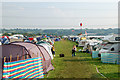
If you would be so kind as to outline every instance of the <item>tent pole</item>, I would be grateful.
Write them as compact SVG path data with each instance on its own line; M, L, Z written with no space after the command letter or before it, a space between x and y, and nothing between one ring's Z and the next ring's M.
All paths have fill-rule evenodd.
M12 55L10 53L10 63L12 60Z
M28 58L28 53L27 55L27 60Z
M19 59L19 55L17 55L17 62Z
M23 50L23 60L25 60L24 49Z
M37 58L38 56L38 51L37 53Z
M4 57L4 62L6 62L6 57Z

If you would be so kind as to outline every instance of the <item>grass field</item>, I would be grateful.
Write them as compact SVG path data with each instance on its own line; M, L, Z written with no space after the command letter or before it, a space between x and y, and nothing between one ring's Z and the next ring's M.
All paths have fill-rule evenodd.
M100 60L96 59L92 59L91 56L91 54L85 53L81 53L77 51L75 57L72 57L72 51L71 51L74 44L76 45L76 43L71 41L66 40L62 40L58 42L55 42L55 45L56 55L52 62L54 67L55 67L55 69L51 71L50 70L46 76L45 74L45 78L105 78L102 76L98 73L97 74L96 66L100 73L101 73L107 78L111 79L111 78L113 79L114 78L118 79L120 72L118 72L118 65L114 64L105 64L100 62ZM60 59L59 54L63 54L66 56L62 58L61 57Z

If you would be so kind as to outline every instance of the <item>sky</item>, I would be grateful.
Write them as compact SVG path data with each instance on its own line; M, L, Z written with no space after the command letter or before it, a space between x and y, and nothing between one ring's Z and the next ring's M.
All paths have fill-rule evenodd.
M1 22L2 20L2 28L8 28L6 29L15 28L28 28L51 29L69 29L73 28L75 29L86 28L90 29L113 28L117 28L118 26L118 0L90 0L74 0L76 1L70 0L64 0L66 1L61 0L61 2L53 0L51 0L51 2L47 0L39 0L41 1L33 0L35 1L29 0L30 1L26 0L22 1L18 0L18 2L14 1L16 0L9 1L11 0L3 0L2 5L2 14L0 13L2 18ZM80 23L83 23L83 25L81 28ZM24 2L25 1L27 2Z

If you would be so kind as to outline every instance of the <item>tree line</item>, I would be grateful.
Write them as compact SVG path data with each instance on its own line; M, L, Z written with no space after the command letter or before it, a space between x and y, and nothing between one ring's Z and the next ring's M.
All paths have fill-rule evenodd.
M55 35L60 36L67 35L65 36L70 35L77 35L81 33L85 34L85 30L86 31L88 35L108 35L114 33L114 34L118 34L120 29L119 28L115 28L115 29L110 28L108 29L81 29L83 30L79 29L43 29L45 30L39 29L1 29L1 30L3 34L4 35L8 35L9 36L15 34L22 34L28 36L44 35L46 34L49 35Z

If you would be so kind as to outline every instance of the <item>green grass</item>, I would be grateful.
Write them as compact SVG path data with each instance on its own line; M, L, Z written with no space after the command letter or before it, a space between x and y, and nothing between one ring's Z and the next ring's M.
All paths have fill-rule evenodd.
M72 50L71 52L73 45L76 45L76 43L71 41L63 40L62 41L56 42L55 43L56 56L55 57L52 62L54 67L55 67L55 69L51 71L50 70L46 76L45 74L45 78L104 78L99 74L98 74L96 70L96 65L98 69L100 73L101 73L108 78L118 78L118 65L114 64L107 64L101 63L101 61L97 59L93 59L91 58L91 54L85 53L81 53L77 51L75 57L72 57ZM66 56L61 58L60 59L59 54L60 54L64 54ZM79 46L78 50L81 49Z

